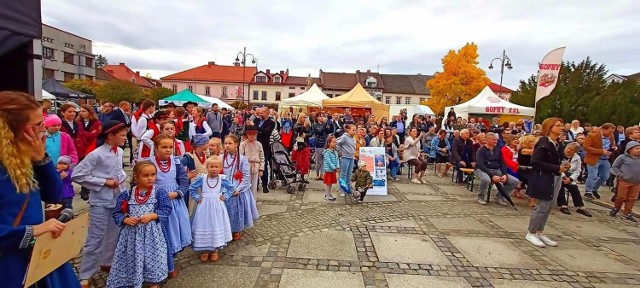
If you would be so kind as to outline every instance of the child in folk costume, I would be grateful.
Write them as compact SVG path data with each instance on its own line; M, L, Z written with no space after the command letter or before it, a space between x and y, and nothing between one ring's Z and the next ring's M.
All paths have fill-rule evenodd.
M235 188L231 198L226 201L227 208L231 223L231 229L233 233L233 240L239 240L242 236L242 232L245 228L249 228L253 226L253 222L259 217L254 197L250 190L250 170L249 163L246 157L239 154L238 147L238 138L233 135L228 135L224 141L225 152L223 156L223 172L226 178L230 180Z
M228 242L232 241L232 237L231 226L228 213L225 204L225 200L231 198L234 188L230 181L226 179L226 175L220 175L222 168L222 159L217 156L211 156L206 162L208 173L198 175L191 185L189 189L194 201L198 203L197 208L194 214L192 225L194 241L193 242L193 250L197 252L201 252L200 259L203 263L210 259L213 263L218 260L218 250L224 247ZM201 195L195 191L201 189Z
M156 112L151 120L147 122L147 129L140 138L140 144L136 152L136 160L146 159L153 156L154 146L154 138L161 134L160 124L161 125L168 121L168 116L165 112L160 110Z
M332 185L337 183L337 174L338 174L340 165L338 153L336 150L337 143L336 138L331 134L327 139L325 149L323 152L323 163L324 177L323 182L325 185L325 200L330 201L335 201L336 198L331 194Z
M134 147L138 147L140 143L139 142L142 136L148 129L148 124L149 120L153 118L153 114L155 111L155 102L152 100L146 99L139 104L139 109L132 115L131 120L131 134L135 137L136 143L133 143Z
M175 135L176 135L176 128L175 123L171 121L163 122L160 126L160 131L161 133L170 137L174 140L174 144L173 155L177 157L183 157L185 154L185 146L182 140L177 139Z
M57 170L60 174L62 181L62 196L61 198L64 208L73 209L72 205L73 199L75 195L74 189L72 185L71 177L73 173L72 162L71 157L67 156L59 156L57 163Z
M187 153L182 157L181 162L187 169L187 174L189 179L193 182L195 177L201 174L206 174L208 171L206 165L207 155L206 151L208 147L208 143L209 139L204 135L196 135L193 140L193 147L196 148ZM188 211L191 216L195 210L197 204L193 201L189 201L188 206ZM189 194L199 192L191 192L190 190ZM192 199L195 196L191 195Z
M177 157L172 156L174 143L172 138L161 133L155 139L155 157L150 158L151 162L158 168L158 172L155 183L156 187L168 192L168 196L172 206L172 213L169 215L167 223L167 235L169 247L168 254L169 277L173 278L177 276L177 271L174 267L173 256L192 243L191 229L187 207L185 201L181 198L188 197L188 193L189 183L185 168Z
M209 156L222 156L224 152L224 150L221 139L219 138L210 138L208 144L208 152Z
M164 281L168 274L167 244L161 222L165 222L171 213L172 208L167 191L154 187L157 171L155 165L149 161L140 161L133 167L133 176L138 184L129 191L123 191L117 199L117 204L113 214L114 223L121 227L120 233L115 253L113 265L107 280L107 287L134 287L139 288L143 287L143 283L152 284L146 287L159 287L158 283Z
M239 148L240 154L245 156L248 160L250 164L251 178L251 190L255 197L258 190L258 179L263 175L263 169L265 165L265 158L263 149L261 144L256 141L257 137L257 130L255 126L251 125L252 126L247 126L245 132L247 136L247 140L241 142Z
M208 137L212 137L212 131L208 124L204 115L205 114L203 108L199 107L194 107L191 112L192 112L193 121L190 123L189 130L189 136L191 140L197 134L202 134Z
M73 181L90 190L89 199L90 206L88 235L83 248L83 256L79 272L79 277L82 287L90 287L90 280L100 264L102 270L109 270L116 247L118 235L118 227L111 219L111 214L116 205L116 200L122 189L122 183L126 180L126 175L123 169L123 150L119 147L125 144L127 129L125 124L114 120L109 120L102 124L101 137L105 143L90 153L75 167L72 177Z
M175 118L174 123L175 121L175 138L183 142L185 146L185 152L190 152L194 148L190 146L189 129L189 124L190 122L187 116L189 115L183 107L177 107L174 111Z

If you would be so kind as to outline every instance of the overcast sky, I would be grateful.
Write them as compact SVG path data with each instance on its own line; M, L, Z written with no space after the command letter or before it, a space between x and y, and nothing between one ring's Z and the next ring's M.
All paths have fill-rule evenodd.
M468 42L479 44L479 66L485 69L493 58L500 57L504 48L512 61L513 70L505 71L504 85L515 89L519 80L536 73L536 65L548 51L561 46L567 47L563 60L580 61L589 55L596 62L606 64L610 72L624 75L640 72L640 36L640 6L634 1L434 1L403 0L393 1L312 1L277 0L265 1L190 1L57 0L42 2L42 18L44 23L93 40L93 53L105 55L111 64L124 62L130 67L157 78L214 61L219 64L230 65L244 46L257 58L259 69L283 70L290 68L290 75L318 77L319 69L334 72L353 72L358 69L401 74L431 74L442 69L441 58L450 49L458 49ZM498 84L500 76L499 69L487 70L488 77Z

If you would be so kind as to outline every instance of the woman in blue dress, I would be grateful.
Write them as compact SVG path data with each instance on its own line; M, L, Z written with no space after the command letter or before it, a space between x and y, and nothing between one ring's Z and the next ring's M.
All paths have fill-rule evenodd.
M39 137L38 133L43 132L42 121L42 110L34 97L24 93L2 91L0 95L0 269L0 282L3 287L24 287L23 282L30 259L33 240L37 237L51 232L57 235L63 234L64 224L54 219L43 222L42 200L49 203L59 203L62 195L62 181L50 157L45 154L45 141ZM37 287L81 287L70 263L65 263L36 283Z
M250 173L250 168L249 163L246 157L240 154L238 149L239 139L234 135L228 135L224 141L225 152L223 156L223 172L235 188L231 198L225 202L231 223L231 230L233 233L233 240L240 240L242 236L242 231L246 228L253 227L254 220L258 218L258 213L255 201L251 192Z
M185 202L182 198L188 195L189 183L185 168L181 163L179 157L172 156L174 143L172 138L166 135L162 134L154 138L155 156L149 160L158 168L155 187L167 191L172 207L172 211L167 220L166 226L166 233L168 248L169 259L168 263L169 267L169 277L173 278L177 276L177 271L174 266L173 259L177 253L181 251L192 243L191 228L188 211Z
M160 222L166 220L171 213L172 207L166 191L154 187L157 169L154 164L149 161L140 161L133 167L133 176L138 184L129 191L123 191L118 198L115 210L112 215L115 222L121 228L112 266L107 281L107 287L130 287L141 288L145 282L152 285L147 287L159 287L158 284L167 278L168 272L167 245Z

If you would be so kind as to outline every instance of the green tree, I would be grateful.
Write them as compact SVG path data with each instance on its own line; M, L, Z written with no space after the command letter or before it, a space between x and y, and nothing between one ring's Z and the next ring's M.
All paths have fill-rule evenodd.
M145 91L145 97L154 101L157 103L161 99L174 95L175 93L171 90L167 88L163 87L156 87L156 88L149 90Z
M588 116L587 120L591 123L596 124L600 124L608 122L614 123L618 125L628 126L637 125L639 120L637 115L640 115L640 82L633 80L628 80L621 83L612 83L608 85L602 94L598 96L590 103Z
M63 83L64 86L68 88L88 94L95 95L97 94L97 92L101 85L99 83L92 81L88 79L76 79Z
M98 91L96 95L97 99L103 101L107 101L113 103L117 103L121 101L137 102L139 100L144 98L144 94L143 89L131 82L127 81L115 80L117 81L110 81L102 85Z
M101 68L108 64L108 59L102 55L100 54L98 54L95 59L95 64L96 68Z
M245 102L241 101L236 101L232 103L231 102L230 106L237 110L242 110L246 108L247 108L247 104Z

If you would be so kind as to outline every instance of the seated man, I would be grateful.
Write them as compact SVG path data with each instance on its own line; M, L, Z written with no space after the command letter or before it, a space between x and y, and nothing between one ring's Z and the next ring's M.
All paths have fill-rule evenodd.
M460 172L459 168L476 168L476 161L475 156L473 153L473 143L470 137L470 131L467 129L461 129L459 136L455 137L455 138L451 144L451 152L449 158L449 162L456 167L457 178L456 182L461 183L461 185L464 185L463 180L463 173Z
M508 174L506 166L501 153L497 146L497 135L491 131L485 135L486 140L486 144L478 149L476 157L477 167L475 174L481 181L479 186L478 199L478 204L486 205L487 203L485 199L488 188L493 183L495 184L497 189L504 191L508 194L518 185L518 179ZM501 205L505 206L509 205L502 195L500 193L496 193L496 202Z

